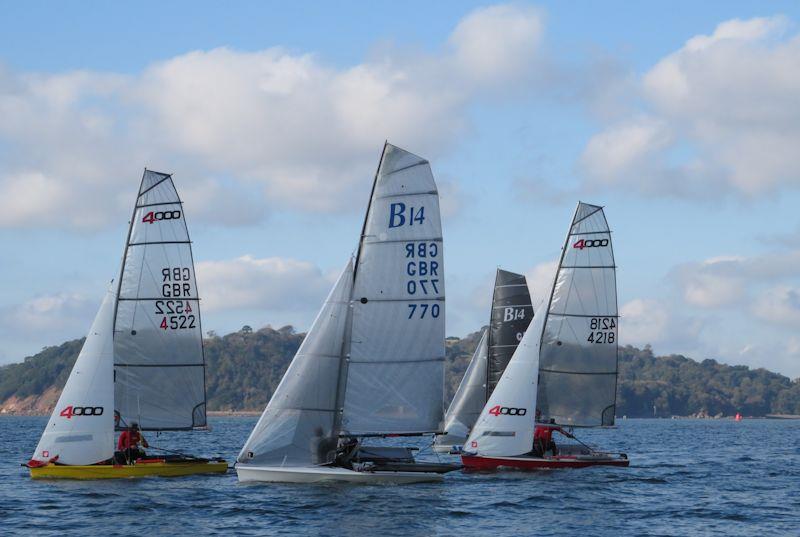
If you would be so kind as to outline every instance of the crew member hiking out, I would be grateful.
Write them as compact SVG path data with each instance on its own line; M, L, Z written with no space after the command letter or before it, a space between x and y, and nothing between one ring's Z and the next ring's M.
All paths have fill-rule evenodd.
M537 423L534 430L533 445L533 452L536 456L541 457L548 455L555 456L558 452L557 447L552 438L553 432L557 432L569 438L574 438L574 436L556 424L554 419L550 419L550 422L546 424L541 423Z
M116 457L118 463L131 463L137 459L145 457L145 452L139 448L140 444L145 448L150 448L147 441L142 435L138 423L134 422L128 428L121 433L118 442Z

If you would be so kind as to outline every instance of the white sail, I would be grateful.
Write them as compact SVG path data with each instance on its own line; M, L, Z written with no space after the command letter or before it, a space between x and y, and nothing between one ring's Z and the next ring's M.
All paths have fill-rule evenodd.
M204 427L206 423L204 363L198 294L191 245L182 204L170 175L145 170L131 222L122 265L114 327L114 337L116 410L120 413L122 427L137 421L143 430L177 430Z
M441 227L438 194L429 163L424 159L386 143L375 181L355 269L352 322L341 429L350 434L422 433L440 430L443 413L445 299Z
M484 330L474 353L445 415L443 429L447 434L437 436L435 444L444 446L463 445L485 404L487 369L488 343L487 330Z
M238 463L289 466L305 466L327 462L335 450L338 436L334 428L335 424L337 393L347 317L353 278L353 263L351 259L335 284L297 353L238 457Z
M57 462L70 465L91 465L113 457L114 440L113 342L112 338L115 295L109 290L103 301L49 421L32 458L36 461L46 462L58 456Z
M616 271L610 232L602 207L583 203L578 203L564 246L550 301L542 343L537 407L541 412L543 420L555 419L558 424L574 426L613 426L616 400L618 323Z
M510 362L506 367L496 387L482 411L463 449L467 452L485 456L515 456L530 452L532 448L537 391L537 373L539 366L540 344L544 323L546 305L543 304L536 313L530 327L526 331Z

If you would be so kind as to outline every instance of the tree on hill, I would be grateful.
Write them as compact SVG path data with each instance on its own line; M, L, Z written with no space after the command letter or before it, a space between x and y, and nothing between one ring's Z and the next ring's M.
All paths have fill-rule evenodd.
M737 412L747 415L759 416L767 414L800 414L800 382L766 370L721 364L711 358L698 362L680 355L656 357L648 345L643 349L626 346L620 348L617 415L633 417L652 417L654 405L658 416L685 415L699 413L732 415ZM205 357L207 364L207 396L210 410L261 410L266 405L303 339L304 334L297 334L290 325L276 330L268 326L256 331L241 330L221 337L215 334L205 340ZM51 387L62 389L83 343L82 339L47 348L23 362L0 367L0 405L12 396L20 398L40 395ZM450 400L462 378L481 335L480 330L461 339L450 337L446 339L445 391L446 402Z

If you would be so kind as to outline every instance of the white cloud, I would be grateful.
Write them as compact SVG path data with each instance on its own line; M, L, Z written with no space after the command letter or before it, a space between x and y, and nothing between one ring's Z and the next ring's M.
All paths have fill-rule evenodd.
M639 110L609 126L590 140L582 157L582 164L589 184L633 188L645 194L665 194L692 198L701 197L718 199L721 194L732 193L747 198L800 186L800 154L796 149L800 141L800 108L797 96L800 92L800 34L787 35L788 21L783 16L722 22L712 34L693 37L680 49L662 59L640 79L638 95L631 95L632 100L640 98L643 103Z
M778 285L759 292L753 304L752 309L754 315L759 318L767 322L779 325L784 325L797 328L800 327L800 288L794 287L787 285Z
M532 300L532 303L535 309L548 298L553 286L555 276L559 261L556 259L550 261L539 263L531 269L526 272L526 277Z
M543 21L540 13L535 7L506 4L477 9L461 20L451 35L449 41L454 50L457 64L463 77L470 79L480 84L505 83L518 79L521 73L527 74L532 57L537 53L543 33Z
M0 165L0 204L0 226L98 228L112 220L127 218L137 175L143 166L173 172L182 194L194 204L191 210L203 220L232 225L253 223L273 208L298 208L304 211L333 211L348 208L354 192L364 192L376 165L382 140L386 139L433 159L448 148L467 125L467 106L486 91L524 88L535 68L543 21L537 11L523 6L503 5L475 10L461 21L438 53L428 54L389 50L348 68L334 68L311 54L295 54L277 47L250 53L224 48L192 52L150 65L141 72L130 75L85 71L54 75L0 71L0 149L6 157ZM228 220L219 219L219 205L244 207ZM51 211L56 199L59 211Z
M22 303L4 306L0 311L0 333L7 342L32 337L50 344L59 344L68 338L82 337L88 331L93 317L100 304L100 299L91 299L79 293L60 293L48 295L40 295Z
M266 311L293 312L291 313L317 311L333 283L320 269L310 262L275 257L259 259L246 255L230 260L198 262L196 268L199 289L201 293L203 311L213 313L228 310L238 310L255 309Z
M669 314L662 304L658 301L650 299L633 299L620 307L620 341L626 344L639 345L653 344L662 342L666 338L669 321Z

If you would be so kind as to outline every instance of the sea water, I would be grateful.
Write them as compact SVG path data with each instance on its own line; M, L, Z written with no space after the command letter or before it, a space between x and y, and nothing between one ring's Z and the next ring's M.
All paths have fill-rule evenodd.
M30 480L28 470L18 465L28 460L46 423L46 418L0 417L0 535L271 535L433 536L442 535L578 535L582 536L653 535L720 535L733 536L800 535L800 421L756 420L620 420L616 429L575 431L583 441L630 454L630 468L597 467L584 469L529 472L467 473L458 471L446 475L443 483L403 485L357 485L239 484L234 471L221 475L100 481ZM222 456L232 462L257 419L250 417L210 418L211 432L145 434L152 445L207 456ZM436 458L423 441L418 441L425 458Z

